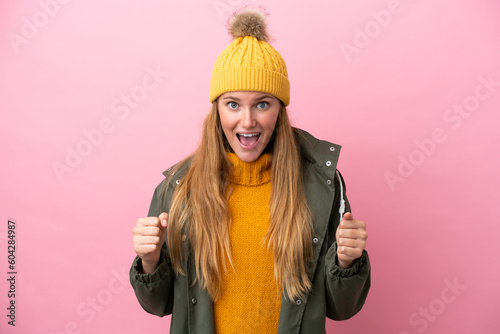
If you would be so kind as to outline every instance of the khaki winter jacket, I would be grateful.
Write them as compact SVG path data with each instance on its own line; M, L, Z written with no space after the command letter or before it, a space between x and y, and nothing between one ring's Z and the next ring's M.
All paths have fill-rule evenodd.
M314 138L304 130L294 129L298 132L302 155L305 165L305 180L304 185L307 200L314 214L314 231L313 235L314 257L312 267L314 275L312 291L302 300L287 301L283 296L281 305L278 334L302 333L307 334L316 334L325 333L325 317L337 320L347 319L355 315L364 305L370 286L370 265L367 252L354 262L351 268L343 269L336 265L336 244L335 233L343 212L351 212L345 193L345 183L336 168L341 146ZM155 272L148 274L140 274L141 260L136 256L130 271L130 280L140 305L149 313L161 316L172 314L170 333L175 334L199 333L208 334L214 333L213 305L209 294L197 284L191 285L195 277L194 260L188 256L184 256L184 272L188 274L176 276L172 269L167 247L164 243L159 265ZM182 166L171 180L167 190L167 207L159 208L159 198L167 178L155 189L148 215L157 217L162 212L169 212L171 196L176 186L176 182L187 172L187 166ZM182 244L187 255L190 246L188 237ZM252 324L248 323L247 332L252 333ZM163 173L168 176L170 169ZM258 314L251 318L258 319Z

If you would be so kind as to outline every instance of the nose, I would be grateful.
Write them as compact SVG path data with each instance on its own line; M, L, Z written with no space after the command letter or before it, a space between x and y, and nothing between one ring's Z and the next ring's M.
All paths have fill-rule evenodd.
M243 128L247 128L250 129L254 127L256 123L255 119L254 114L251 109L252 108L247 107L243 108L240 123Z

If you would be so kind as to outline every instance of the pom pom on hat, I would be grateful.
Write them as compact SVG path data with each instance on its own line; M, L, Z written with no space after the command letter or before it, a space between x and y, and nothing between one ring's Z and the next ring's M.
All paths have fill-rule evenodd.
M263 41L268 42L269 38L267 33L267 29L266 20L267 14L264 10L260 8L255 8L247 7L235 13L229 20L227 25L229 31L233 37L235 39L239 37L252 36L258 39Z

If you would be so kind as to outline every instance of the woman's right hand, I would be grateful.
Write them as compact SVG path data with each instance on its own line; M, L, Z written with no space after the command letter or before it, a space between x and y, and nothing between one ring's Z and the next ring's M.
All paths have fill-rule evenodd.
M147 217L138 219L136 226L132 230L133 235L134 249L136 253L142 260L143 273L151 273L156 270L159 260L162 246L165 241L168 218L168 214L164 212L158 217Z

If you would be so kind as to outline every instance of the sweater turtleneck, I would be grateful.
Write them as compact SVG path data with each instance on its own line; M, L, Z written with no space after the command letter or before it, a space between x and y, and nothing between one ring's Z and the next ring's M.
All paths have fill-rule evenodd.
M228 158L232 165L233 169L233 174L230 179L230 183L247 186L258 186L270 182L271 158L272 157L270 153L263 154L256 160L252 162L247 162L241 161L235 153L227 153Z

